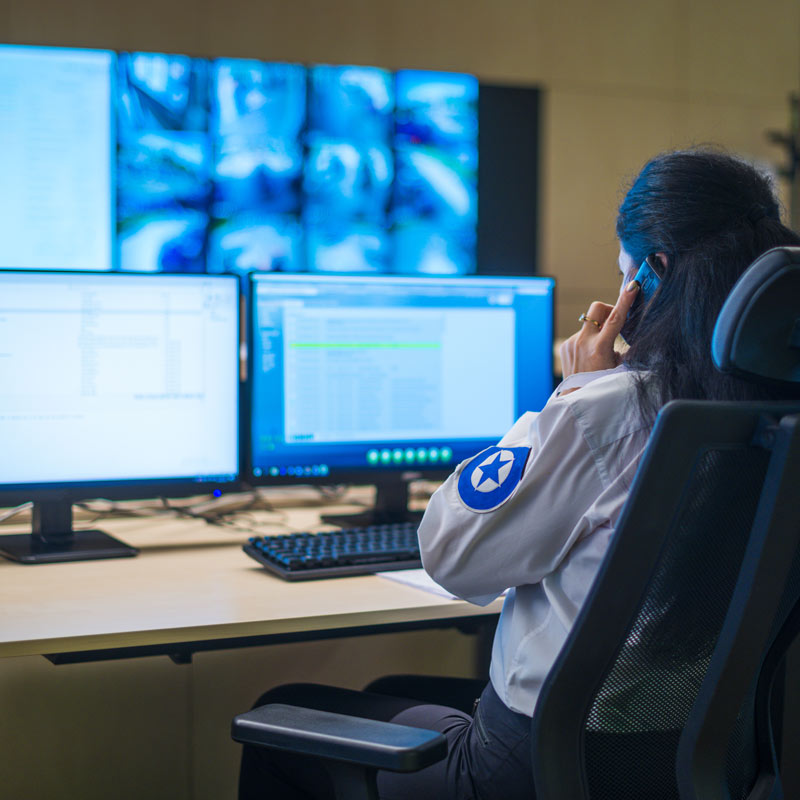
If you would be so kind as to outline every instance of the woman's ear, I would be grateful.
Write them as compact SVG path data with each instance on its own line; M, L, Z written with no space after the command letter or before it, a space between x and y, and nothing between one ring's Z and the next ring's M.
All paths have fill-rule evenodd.
M655 255L659 262L663 270L667 271L668 265L667 254L663 252L657 252Z

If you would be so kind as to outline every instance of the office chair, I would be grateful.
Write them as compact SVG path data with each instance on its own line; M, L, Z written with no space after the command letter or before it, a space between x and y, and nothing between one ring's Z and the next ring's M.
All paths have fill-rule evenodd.
M770 698L785 653L800 628L800 400L789 403L673 401L660 412L610 547L582 609L540 693L532 721L532 760L537 800L775 800L782 797ZM338 798L376 799L375 776L377 769L407 771L422 768L445 755L445 740L434 732L281 705L269 705L235 717L232 735L237 741L319 756L330 766ZM800 248L777 248L761 256L738 280L718 318L711 350L716 366L723 371L794 390L800 387Z

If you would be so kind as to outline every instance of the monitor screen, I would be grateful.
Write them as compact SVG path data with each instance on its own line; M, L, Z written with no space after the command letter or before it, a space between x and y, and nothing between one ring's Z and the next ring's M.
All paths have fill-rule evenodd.
M211 192L211 148L208 131L208 62L186 56L151 53L120 53L117 58L116 78L113 104L116 112L117 150L116 175L117 196L116 263L121 270L180 272L204 272L209 199Z
M238 285L232 276L127 275L122 273L0 272L0 440L4 456L0 460L0 500L23 502L56 493L68 498L146 496L208 491L210 485L231 485L238 477Z
M211 90L211 124L213 160L213 189L207 263L209 271L246 273L253 270L290 271L300 269L304 265L300 219L302 200L303 134L306 116L306 69L302 65L238 59L219 59L212 63Z
M485 278L361 277L258 274L251 277L250 359L248 396L251 409L249 477L254 483L362 481L369 484L401 471L442 472L497 441L524 411L541 409L552 391L553 283L551 278Z
M0 45L0 173L3 177L3 191L0 197L0 266L20 268L106 270L112 267L113 235L113 169L115 150L112 98L114 54L110 51Z
M307 263L311 271L383 273L396 269L390 213L394 173L394 77L391 72L373 67L320 65L309 70L309 114L307 130L307 157L304 172L304 219Z
M406 272L404 265L415 264L415 272L426 274L457 275L475 272L478 205L478 80L471 75L402 70L396 76L397 92L395 258L399 272Z

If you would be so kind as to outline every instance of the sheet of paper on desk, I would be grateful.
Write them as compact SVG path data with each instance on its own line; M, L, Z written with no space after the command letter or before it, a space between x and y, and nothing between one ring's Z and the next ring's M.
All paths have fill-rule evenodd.
M414 569L387 571L375 573L384 578L430 592L434 594L452 599L457 599L456 596L446 590L438 584L426 573L424 569Z
M382 577L445 597L452 599L458 599L456 596L446 590L438 584L426 573L424 569L416 569L389 571L380 572L376 574ZM507 593L503 591L503 596Z

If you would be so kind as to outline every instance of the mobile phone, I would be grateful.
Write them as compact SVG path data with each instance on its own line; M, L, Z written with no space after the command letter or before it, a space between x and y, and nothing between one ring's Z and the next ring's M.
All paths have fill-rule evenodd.
M640 323L645 307L650 300L661 283L661 277L659 273L658 258L654 255L649 255L641 265L634 278L640 285L640 289L628 314L620 334L627 343L631 344Z

